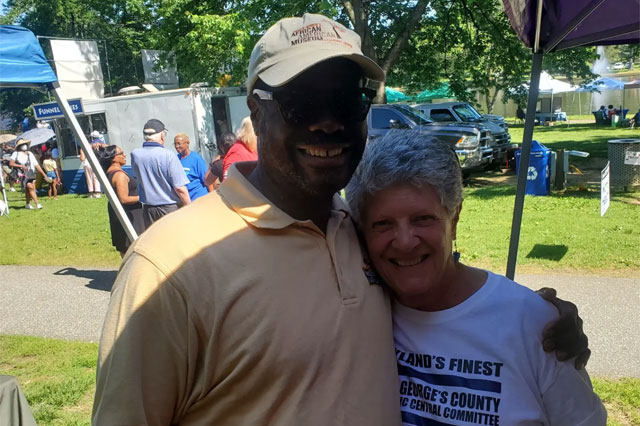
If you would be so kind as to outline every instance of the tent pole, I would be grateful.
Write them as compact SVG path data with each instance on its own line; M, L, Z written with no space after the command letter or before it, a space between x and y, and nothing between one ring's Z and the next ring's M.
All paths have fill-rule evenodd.
M96 175L129 239L133 242L137 239L137 234L123 208L113 188L109 182L105 173L100 165L81 128L66 99L62 93L58 82L56 81L50 85L50 89L53 93L68 122L71 124L71 128L76 138L81 144L81 146L90 165Z
M538 95L543 55L542 51L533 54L532 68L531 72L530 85L525 121L523 138L516 192L514 211L512 222L509 250L507 265L506 276L511 279L514 280L520 233L527 178L532 140L537 99Z

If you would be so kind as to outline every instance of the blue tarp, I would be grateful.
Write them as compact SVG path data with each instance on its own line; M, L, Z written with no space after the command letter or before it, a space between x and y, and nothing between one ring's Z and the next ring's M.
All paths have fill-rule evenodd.
M57 77L48 63L37 39L32 32L22 26L0 25L0 86L25 87L50 83L57 81Z

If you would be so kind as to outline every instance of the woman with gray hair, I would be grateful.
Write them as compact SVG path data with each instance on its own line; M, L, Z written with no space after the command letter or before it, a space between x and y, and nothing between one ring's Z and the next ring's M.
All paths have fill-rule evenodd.
M462 205L462 175L456 155L450 146L419 132L392 131L383 139L368 144L361 162L346 190L347 198L367 244L370 262L393 293L394 330L403 421L404 425L437 424L573 425L606 425L606 410L593 391L589 377L584 369L579 370L544 351L542 343L544 325L558 318L558 312L532 291L492 272L463 265L453 247Z

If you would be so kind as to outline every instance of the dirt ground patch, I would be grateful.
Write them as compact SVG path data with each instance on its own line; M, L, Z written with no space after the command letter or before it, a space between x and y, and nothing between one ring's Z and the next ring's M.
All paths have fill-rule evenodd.
M601 172L609 161L605 158L597 157L582 159L578 161L573 161L570 157L566 188L570 190L595 191L599 192L601 180ZM507 168L503 168L498 170L489 171L473 174L464 181L465 187L476 188L480 188L498 184L516 187L517 179L515 171ZM628 203L640 205L640 199L630 199ZM554 183L552 180L550 189L554 190Z

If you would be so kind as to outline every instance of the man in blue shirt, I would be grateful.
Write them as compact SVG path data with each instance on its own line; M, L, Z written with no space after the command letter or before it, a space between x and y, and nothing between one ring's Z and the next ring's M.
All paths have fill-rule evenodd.
M143 128L144 140L142 148L134 149L131 154L132 167L138 183L138 191L143 207L143 215L146 228L161 217L178 209L178 204L185 205L191 201L187 187L189 181L178 158L164 146L167 131L163 123L156 119L150 119Z
M174 138L174 145L189 182L187 186L190 197L192 201L207 194L208 190L205 184L205 176L207 169L204 159L195 151L191 151L189 146L190 142L188 135L184 133L178 133Z

